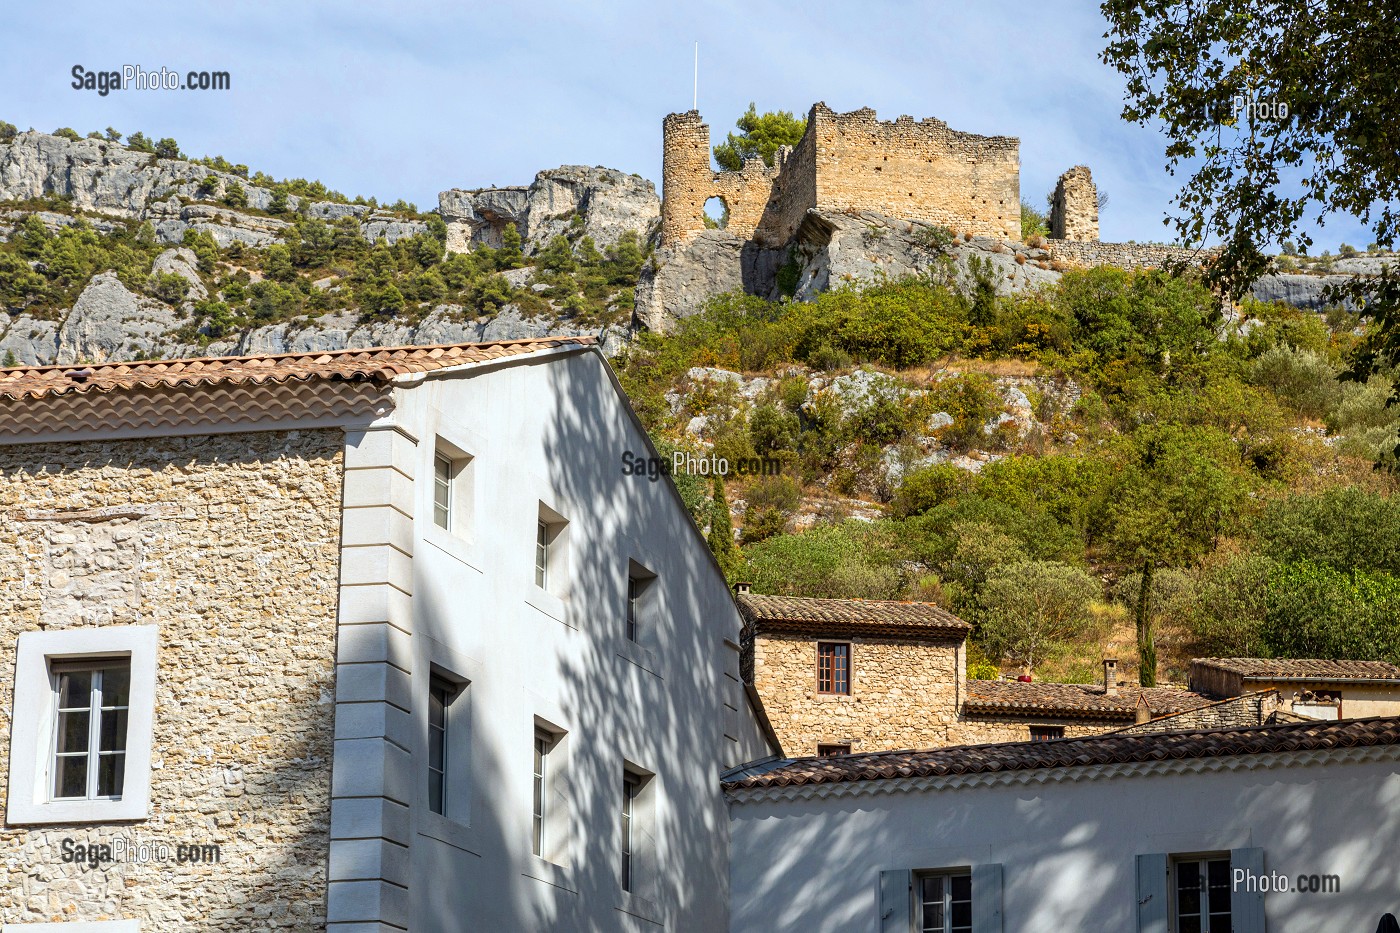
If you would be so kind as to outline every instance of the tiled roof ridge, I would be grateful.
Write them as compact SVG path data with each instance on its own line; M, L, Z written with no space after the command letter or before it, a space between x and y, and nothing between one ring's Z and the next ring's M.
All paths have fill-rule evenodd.
M871 627L935 628L948 631L965 632L971 630L971 625L942 607L928 602L850 598L802 597L763 594L741 593L736 597L745 617L762 624L787 623L821 625L836 625L847 624Z
M1400 680L1400 668L1390 662L1375 660L1307 658L1209 657L1192 659L1191 664L1237 674L1245 677L1268 678L1310 677L1320 679L1330 678L1387 679Z
M1207 705L1213 698L1183 687L1168 685L1144 687L1134 684L1120 684L1116 695L1107 695L1102 684L1065 683L1046 681L1026 683L1011 680L999 681L968 679L964 683L966 693L965 708L980 713L1103 715L1110 716L1132 716L1140 698L1145 698L1150 708L1165 715Z
M501 341L353 348L273 354L54 365L0 369L0 398L10 400L183 385L286 383L319 379L360 380L386 380L409 373L430 372L451 366L521 355L541 350L569 346L584 347L596 345L596 338L585 336L554 336Z
M724 783L727 790L740 790L908 778L937 777L1182 759L1234 757L1266 753L1400 745L1400 716L1336 721L1314 721L1256 726L1130 734L1116 733L1032 742L1025 741L922 750L884 751L837 756L790 759L758 773Z

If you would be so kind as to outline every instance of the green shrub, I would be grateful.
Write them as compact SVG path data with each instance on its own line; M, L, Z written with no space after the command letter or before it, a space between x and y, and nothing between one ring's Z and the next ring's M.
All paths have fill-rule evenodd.
M1306 417L1321 418L1330 412L1337 403L1342 391L1331 366L1325 357L1313 351L1292 348L1286 345L1276 345L1265 352L1251 364L1250 375L1251 382L1269 389L1281 400L1290 405Z
M986 425L1005 410L1004 403L995 383L988 377L980 373L960 373L940 381L928 392L928 405L935 410L945 412L954 420L936 433L942 442L956 449L969 449L985 442L987 438Z
M83 138L76 131L69 127L62 127L53 131L52 135L72 141L79 141Z

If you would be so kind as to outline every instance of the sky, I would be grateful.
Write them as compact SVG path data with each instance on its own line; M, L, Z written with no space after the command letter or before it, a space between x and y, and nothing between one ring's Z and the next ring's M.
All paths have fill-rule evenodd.
M881 118L936 116L958 130L1021 138L1021 197L1040 207L1061 171L1086 163L1109 203L1101 216L1101 240L1172 240L1162 222L1177 186L1164 170L1164 140L1156 131L1121 121L1122 81L1099 57L1105 28L1096 4L1086 0L993 4L868 0L864 3L668 2L397 3L264 2L71 2L56 16L53 5L19 0L7 8L0 50L0 117L24 129L115 129L175 138L190 156L219 154L277 177L311 177L345 193L434 207L441 189L528 184L537 171L565 164L605 165L660 182L662 118L692 108L694 43L699 42L698 105L718 143L751 100L762 110L805 111L818 100L841 112L872 106ZM229 91L127 90L107 94L72 88L74 65L93 72L124 67L230 72ZM1360 224L1333 219L1316 237L1315 251L1369 240Z

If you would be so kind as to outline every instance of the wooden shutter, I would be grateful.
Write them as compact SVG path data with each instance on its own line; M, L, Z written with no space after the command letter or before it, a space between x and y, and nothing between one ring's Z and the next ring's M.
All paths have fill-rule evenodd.
M912 884L911 870L881 870L879 882L879 933L911 933L913 922L911 894Z
M1231 902L1232 933L1265 933L1264 893L1257 883L1253 892L1246 891L1246 885L1232 885ZM1262 880L1264 869L1263 848L1239 848L1230 851L1230 865L1233 879L1233 871L1241 869L1248 871L1254 878Z
M1002 865L997 863L974 865L971 870L972 918L972 933L1002 933L1003 928L1002 907Z
M1168 933L1168 887L1167 855L1162 853L1136 855L1136 871L1137 933Z

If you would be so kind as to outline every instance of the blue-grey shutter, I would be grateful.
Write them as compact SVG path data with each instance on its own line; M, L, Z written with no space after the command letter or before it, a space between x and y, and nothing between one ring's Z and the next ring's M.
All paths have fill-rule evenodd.
M1002 933L1003 928L1002 909L1002 865L997 863L974 865L971 870L972 920L972 933Z
M1261 885L1232 885L1231 900L1232 930L1236 933L1265 933L1264 893ZM1230 851L1230 866L1233 871L1243 869L1256 879L1262 879L1264 871L1264 856L1262 848L1239 848ZM1255 887L1254 892L1247 891L1246 887Z
M1168 933L1167 855L1162 853L1136 855L1137 933Z
M882 933L910 933L913 927L911 892L912 877L910 869L881 871L879 882L879 900L880 918L878 930Z

